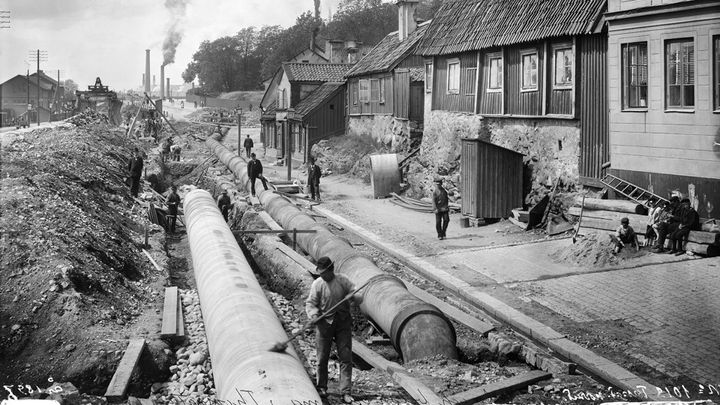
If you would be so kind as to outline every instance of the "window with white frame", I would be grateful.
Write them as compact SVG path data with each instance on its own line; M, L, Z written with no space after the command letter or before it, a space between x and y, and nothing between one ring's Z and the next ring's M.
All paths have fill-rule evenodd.
M622 72L622 104L623 108L647 108L648 78L648 55L647 42L636 42L638 43L621 44Z
M350 87L351 87L351 98L353 106L358 104L358 87L359 85L357 81L353 83L352 83Z
M522 77L521 90L526 91L536 91L538 88L538 51L528 51L521 54L522 72L523 76Z
M370 79L370 101L375 102L379 102L380 100L380 80L376 79Z
M714 98L714 111L720 111L720 35L713 36L713 56L714 74L713 78Z
M361 79L360 81L359 79L359 98L360 102L364 103L368 103L370 100L370 85L369 80L365 79Z
M486 60L486 64L488 67L488 71L487 90L490 92L497 92L502 91L503 85L503 61L501 53L496 53L487 55Z
M385 80L384 78L380 78L379 81L379 100L378 100L381 104L385 103Z
M695 64L694 43L692 38L688 39L683 39L666 41L665 46L665 51L666 68L665 72L666 80L666 108L671 109L685 109L694 107L694 96Z
M459 94L460 82L460 63L459 59L449 59L447 67L447 94Z
M425 91L426 93L430 93L432 92L433 80L433 65L430 61L430 63L425 63Z
M476 91L477 71L476 67L465 68L465 78L464 82L466 86L465 94L470 96L475 95Z
M574 53L571 45L558 47L554 48L554 56L553 60L554 66L554 88L570 88L573 84L573 77Z

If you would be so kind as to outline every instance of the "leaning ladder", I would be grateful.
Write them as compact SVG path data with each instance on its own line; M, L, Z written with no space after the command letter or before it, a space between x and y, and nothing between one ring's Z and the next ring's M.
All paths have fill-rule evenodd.
M600 182L624 196L648 208L651 208L660 202L667 201L668 200L660 196L631 183L617 177L611 174L605 174Z

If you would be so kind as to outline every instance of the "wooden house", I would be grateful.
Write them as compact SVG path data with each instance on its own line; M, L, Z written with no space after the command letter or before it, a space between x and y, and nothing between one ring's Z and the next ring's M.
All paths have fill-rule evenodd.
M611 173L666 198L675 190L690 198L701 217L719 217L720 205L720 7L718 1L660 0L609 0L606 18L608 25L608 68L609 88Z
M41 108L40 113L41 122L50 120L50 112L59 107L59 102L63 100L64 92L64 87L58 85L57 81L40 71L39 80L40 91L38 92L38 74L34 73L30 75L17 75L0 84L0 110L4 111L5 120L11 120L29 111L28 104L32 105L32 110L30 114L30 122L37 122L36 111L38 104ZM38 103L38 93L40 97Z
M530 161L541 160L545 173L535 175L575 182L582 180L590 182L600 174L601 165L608 160L608 127L607 90L607 34L603 16L606 9L606 0L445 0L427 28L418 50L425 58L425 131L431 120L453 121L454 114L482 118L483 126L488 129L490 142L524 154ZM470 138L478 134L456 134Z
M389 34L366 55L354 65L347 74L348 114L349 112L348 132L363 135L370 135L376 139L382 139L389 134L393 134L396 141L410 138L413 133L421 135L424 110L424 95L423 90L424 70L423 57L414 54L426 30L427 23L417 26L414 19L414 10L419 0L401 0L397 2L399 9L399 30Z
M319 125L311 125L305 121L305 116L299 117L296 113L296 109L301 102L321 88L324 83L344 83L344 76L352 65L348 64L327 64L291 63L285 62L277 71L263 98L262 105L263 109L261 135L266 151L266 156L287 157L288 151L292 151L294 157L304 160L308 143L307 130L321 130ZM322 131L329 131L328 133L344 133L345 127L345 119L337 120L336 102L337 88L331 94L325 93L329 87L323 87L323 99L319 102L317 96L313 100L320 103L329 103L327 108L320 109L328 114L327 121L333 125L322 125ZM312 136L321 139L329 136L324 133L314 132ZM315 104L311 110L303 110L306 114L318 112ZM274 121L268 112L273 105L275 110ZM308 124L308 128L303 129L304 124ZM293 144L293 137L298 137ZM307 109L307 105L300 106ZM329 108L332 103L333 109ZM342 115L346 114L343 109Z

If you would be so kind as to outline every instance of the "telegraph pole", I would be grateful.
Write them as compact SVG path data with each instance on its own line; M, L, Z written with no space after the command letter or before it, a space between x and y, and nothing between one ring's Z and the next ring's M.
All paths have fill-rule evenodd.
M41 97L40 80L40 64L41 60L45 62L47 59L47 51L42 51L39 49L36 50L36 55L31 57L35 57L37 64L36 82L37 86L37 104L35 109L36 111L37 125L40 126L40 112L41 100L40 95Z
M238 157L242 157L242 152L241 152L243 148L241 147L242 141L241 133L242 119L242 109L239 110L238 119Z

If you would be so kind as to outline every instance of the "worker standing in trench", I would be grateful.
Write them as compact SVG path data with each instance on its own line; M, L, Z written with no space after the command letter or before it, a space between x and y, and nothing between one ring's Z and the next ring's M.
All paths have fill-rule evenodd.
M438 239L442 240L446 238L446 232L449 222L449 201L447 191L442 187L442 178L436 178L435 181L436 187L432 197L433 211L436 217L436 230L438 235Z
M317 271L320 276L312 283L306 303L306 313L311 320L323 314L324 318L316 322L317 378L316 384L321 397L327 397L328 374L328 363L333 339L337 347L337 353L340 363L340 390L344 403L352 403L353 399L351 395L352 363L352 319L349 300L338 306L334 313L328 314L325 313L354 290L354 285L346 276L334 273L334 264L330 258L324 256L317 260Z
M130 188L131 195L134 197L137 197L139 192L140 180L142 174L143 166L143 159L137 147L135 147L134 151L129 163L130 181L131 181Z

